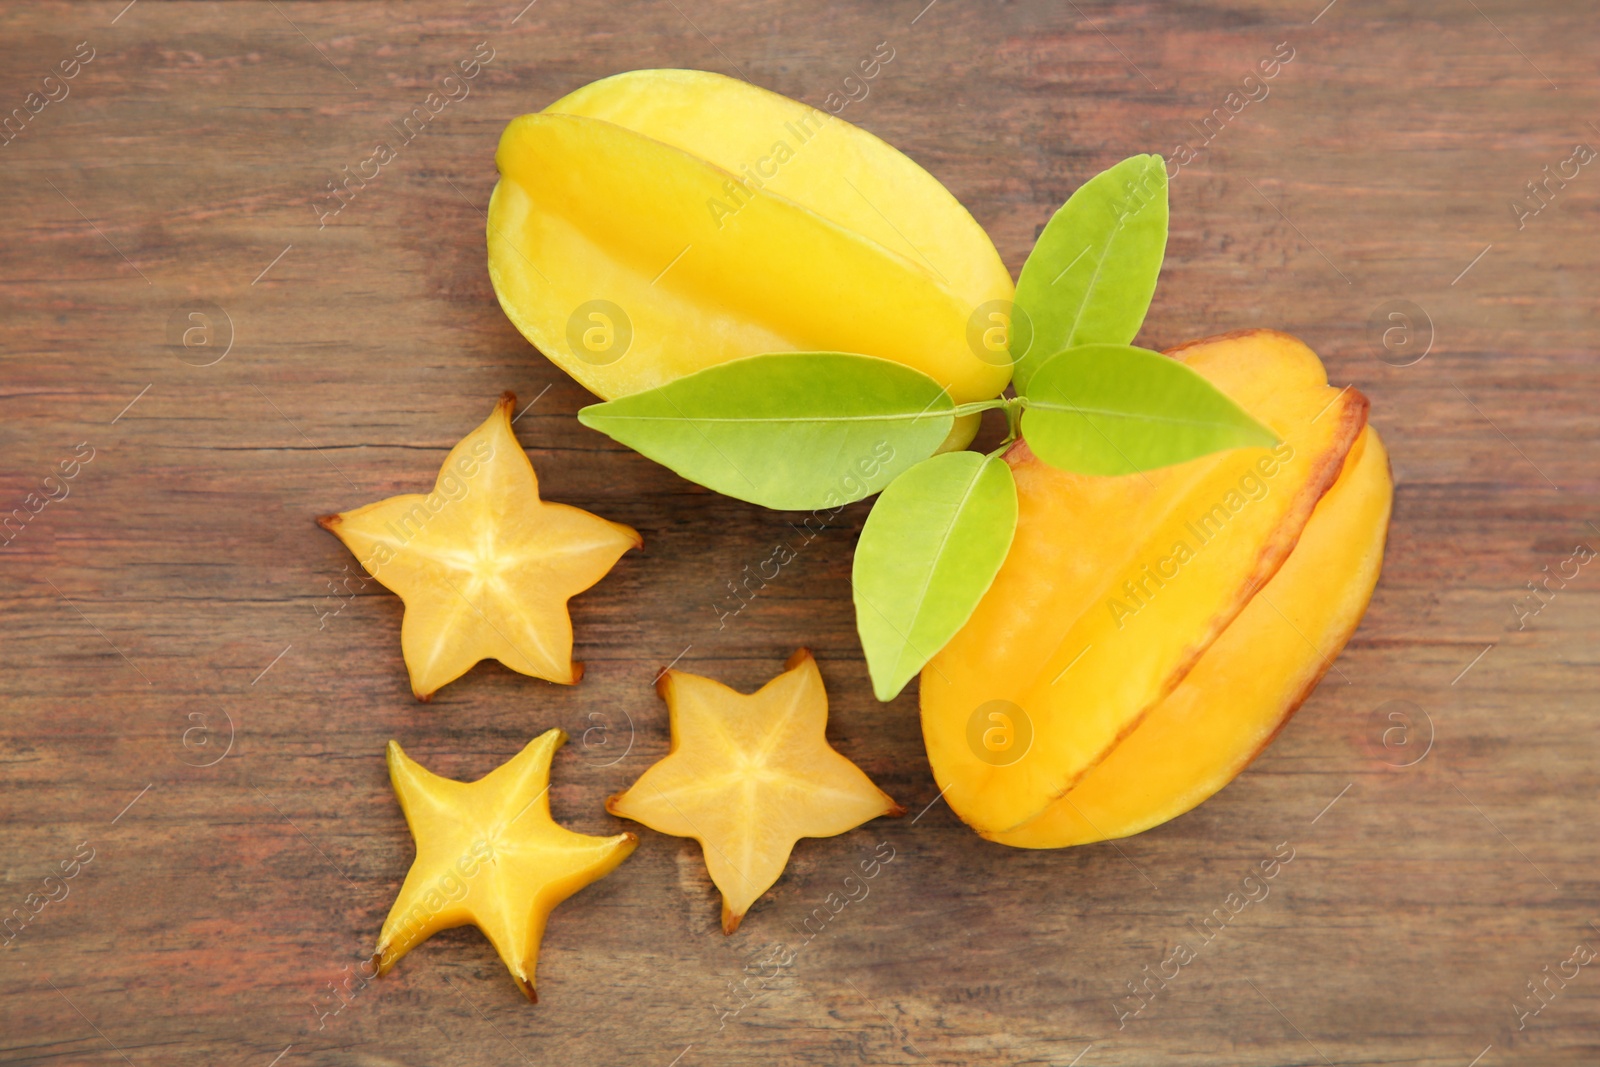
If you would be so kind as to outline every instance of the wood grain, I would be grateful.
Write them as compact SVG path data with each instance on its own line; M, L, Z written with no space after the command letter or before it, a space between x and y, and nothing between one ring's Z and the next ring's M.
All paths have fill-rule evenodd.
M156 3L0 5L0 115L18 106L85 40L95 57L0 150L0 514L19 506L85 441L94 456L0 551L0 913L21 905L85 841L94 857L0 954L0 1062L19 1064L1030 1064L1592 1064L1600 1053L1600 972L1550 982L1537 1017L1525 983L1557 972L1579 942L1598 946L1596 659L1600 572L1587 566L1519 629L1511 606L1580 544L1597 545L1597 175L1587 166L1520 228L1509 202L1600 132L1593 11L1547 0L1046 3L643 0L600 4ZM1281 43L1295 55L1175 178L1169 262L1142 340L1153 347L1258 324L1296 332L1370 399L1399 478L1393 531L1377 599L1337 669L1247 774L1199 810L1131 840L1049 854L985 844L935 801L910 691L888 706L873 701L853 629L847 567L866 507L850 508L744 610L718 627L727 582L792 535L787 517L707 494L576 424L586 394L525 343L500 313L484 272L483 217L503 123L601 75L649 65L719 69L818 105L883 40L896 56L844 115L901 147L949 185L989 231L1014 272L1052 209L1096 170L1139 150L1174 154ZM558 910L544 944L538 1006L528 1006L475 931L441 934L330 1017L329 987L368 951L412 854L381 758L390 737L438 772L479 776L550 725L574 735L555 763L556 817L591 834L616 826L600 805L667 749L664 713L649 683L668 662L751 689L803 644L815 650L832 697L834 742L914 815L798 847L790 870L731 939L715 932L716 902L694 844L649 834L629 863ZM562 689L483 665L424 707L410 697L398 652L399 602L372 583L326 619L349 556L311 518L427 484L446 450L509 388L535 403L516 424L549 496L638 528L647 545L573 606L583 684ZM318 228L318 193L360 162L483 40L496 57L340 214ZM1203 947L1192 927L1283 841L1295 851L1270 890ZM870 889L806 942L800 924L881 841L896 850ZM1399 368L1370 319L1403 299L1426 312L1427 358ZM200 301L225 311L233 346L210 367L168 338ZM1117 1005L1182 940L1198 956L1119 1029ZM751 956L782 940L797 956L748 1003L729 992ZM1413 703L1411 747L1384 746L1391 700Z

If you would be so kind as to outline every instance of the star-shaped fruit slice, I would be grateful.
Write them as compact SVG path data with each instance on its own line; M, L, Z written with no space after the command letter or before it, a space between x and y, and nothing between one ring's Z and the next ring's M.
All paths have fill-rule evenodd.
M711 878L723 896L722 928L732 935L750 906L779 879L798 838L836 836L881 815L901 815L905 811L826 741L827 695L811 652L801 648L785 665L785 672L748 696L711 679L673 670L664 671L656 686L669 708L671 735L670 753L648 769L629 789L607 801L607 810L666 834L699 840Z
M551 758L567 736L554 728L534 739L517 756L470 784L435 775L408 757L393 740L386 751L391 780L415 842L416 856L381 931L374 957L380 975L387 973L403 955L437 931L471 924L485 934L525 994L536 1003L535 976L541 938L551 910L574 893L612 871L635 849L639 838L631 831L604 838L569 831L552 821L548 793Z
M339 537L372 576L403 599L402 650L414 693L423 700L488 657L518 672L564 684L577 682L583 666L572 662L572 629L566 601L600 581L626 550L643 546L637 531L574 507L540 500L536 475L511 426L516 397L508 391L487 420L450 450L431 493L400 495L347 512L319 518L318 522Z

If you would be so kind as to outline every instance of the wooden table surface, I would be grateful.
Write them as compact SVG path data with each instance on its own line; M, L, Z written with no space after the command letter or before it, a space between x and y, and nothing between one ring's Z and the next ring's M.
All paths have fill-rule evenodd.
M1590 4L1496 0L1198 0L1182 4L642 0L620 3L28 3L0 8L0 106L27 119L0 149L0 511L55 495L0 551L0 912L22 907L64 863L76 874L0 953L0 1063L253 1065L710 1064L1593 1064L1600 1055L1600 966L1571 963L1600 942L1596 673L1600 568L1569 563L1577 545L1600 547L1595 167L1510 206L1600 134L1599 34ZM851 508L725 626L726 582L767 557L792 518L712 495L577 425L587 394L522 340L498 308L485 271L484 217L501 126L591 79L637 67L722 70L819 106L882 41L895 57L843 112L923 163L969 206L1015 272L1048 215L1081 181L1127 154L1195 150L1173 183L1170 256L1143 339L1153 347L1258 324L1294 331L1363 392L1392 451L1398 490L1385 572L1365 621L1329 678L1249 772L1200 810L1122 843L1031 853L983 843L935 799L910 690L888 706L873 701L853 628L847 568L866 505ZM784 877L728 939L696 845L646 831L633 859L558 910L544 942L538 1006L528 1005L476 930L439 934L384 979L335 999L331 991L367 954L413 853L382 762L390 737L439 773L478 777L551 725L574 736L554 764L556 818L583 832L616 832L600 804L666 751L665 718L650 681L666 663L754 688L800 644L815 650L832 697L831 737L913 815L799 846ZM573 606L583 684L560 688L484 664L424 707L411 697L399 657L400 602L373 582L338 600L352 558L312 517L429 485L443 454L508 389L536 402L516 424L550 497L637 527L646 544ZM357 168L481 41L494 58L339 214L319 222L328 183ZM1277 848L1294 854L1264 897L1203 945L1192 927ZM804 942L799 923L884 841L894 853L861 899ZM1135 1017L1127 991L1181 942L1197 954ZM733 993L747 962L777 941L798 949L791 967ZM1243 81L1274 50L1294 56L1269 83ZM212 347L174 343L204 320ZM1527 584L1575 567L1532 601Z

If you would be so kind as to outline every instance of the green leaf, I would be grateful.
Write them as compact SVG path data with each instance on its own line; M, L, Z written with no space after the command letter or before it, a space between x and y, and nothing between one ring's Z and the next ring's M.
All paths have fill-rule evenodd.
M1018 518L1017 492L1009 466L997 455L986 457L970 450L940 454L914 466L889 485L875 505L861 534L852 569L858 628L876 695L880 701L892 700L965 623L991 584L1009 550Z
M1089 180L1075 192L1047 224L1022 269L1016 289L1014 318L1029 323L1031 330L1014 328L1012 336L1022 350L1013 349L1014 381L1018 393L1025 393L1032 375L1045 360L1064 349L1092 343L1129 344L1138 334L1153 295L1164 255L1168 229L1168 197L1166 168L1160 155L1142 155L1129 158Z
M748 357L709 367L657 388L581 409L579 420L695 482L729 496L784 511L837 507L879 491L901 472L934 453L951 430L955 404L936 380L902 364L869 356L835 353L783 353Z
M1097 344L1066 350L1043 363L1032 377L1021 420L1022 435L1039 459L1061 469L1088 475L1122 475L1182 462L1225 449L1276 445L1277 437L1192 368L1160 353L1125 345Z

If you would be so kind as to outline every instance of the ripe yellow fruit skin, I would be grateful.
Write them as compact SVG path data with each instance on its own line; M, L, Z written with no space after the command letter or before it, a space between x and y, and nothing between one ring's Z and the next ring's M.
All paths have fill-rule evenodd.
M710 365L761 352L827 350L856 352L897 360L936 377L959 403L995 396L1011 377L1003 354L980 358L969 338L969 324L982 304L1012 298L1012 281L988 237L954 197L915 163L874 136L818 110L725 76L692 71L658 70L619 75L580 89L539 114L521 116L506 128L496 157L502 177L491 200L488 230L490 275L504 310L523 334L583 385L607 399L650 388ZM620 310L632 332L625 353L585 351L569 339L569 322L580 307L598 299ZM774 160L777 144L788 146L784 162Z
M1187 812L1223 788L1259 754L1310 694L1360 623L1380 573L1393 495L1388 456L1375 430L1369 426L1352 448L1339 479L1318 504L1288 560L1207 651L1175 691L1071 790L1031 821L1012 831L988 835L998 843L1027 848L1055 848L1133 835Z
M968 623L922 673L923 736L934 775L954 811L981 833L991 836L1018 828L1067 793L1167 696L1285 560L1365 423L1366 401L1357 391L1332 389L1315 354L1288 334L1251 330L1188 346L1175 353L1275 432L1284 443L1277 450L1240 449L1149 472L1111 479L1076 475L1046 466L1022 442L1008 453L1019 491L1019 525L1008 559ZM1031 744L1009 764L983 758L969 739L969 726L981 707L1005 700L1031 725Z

